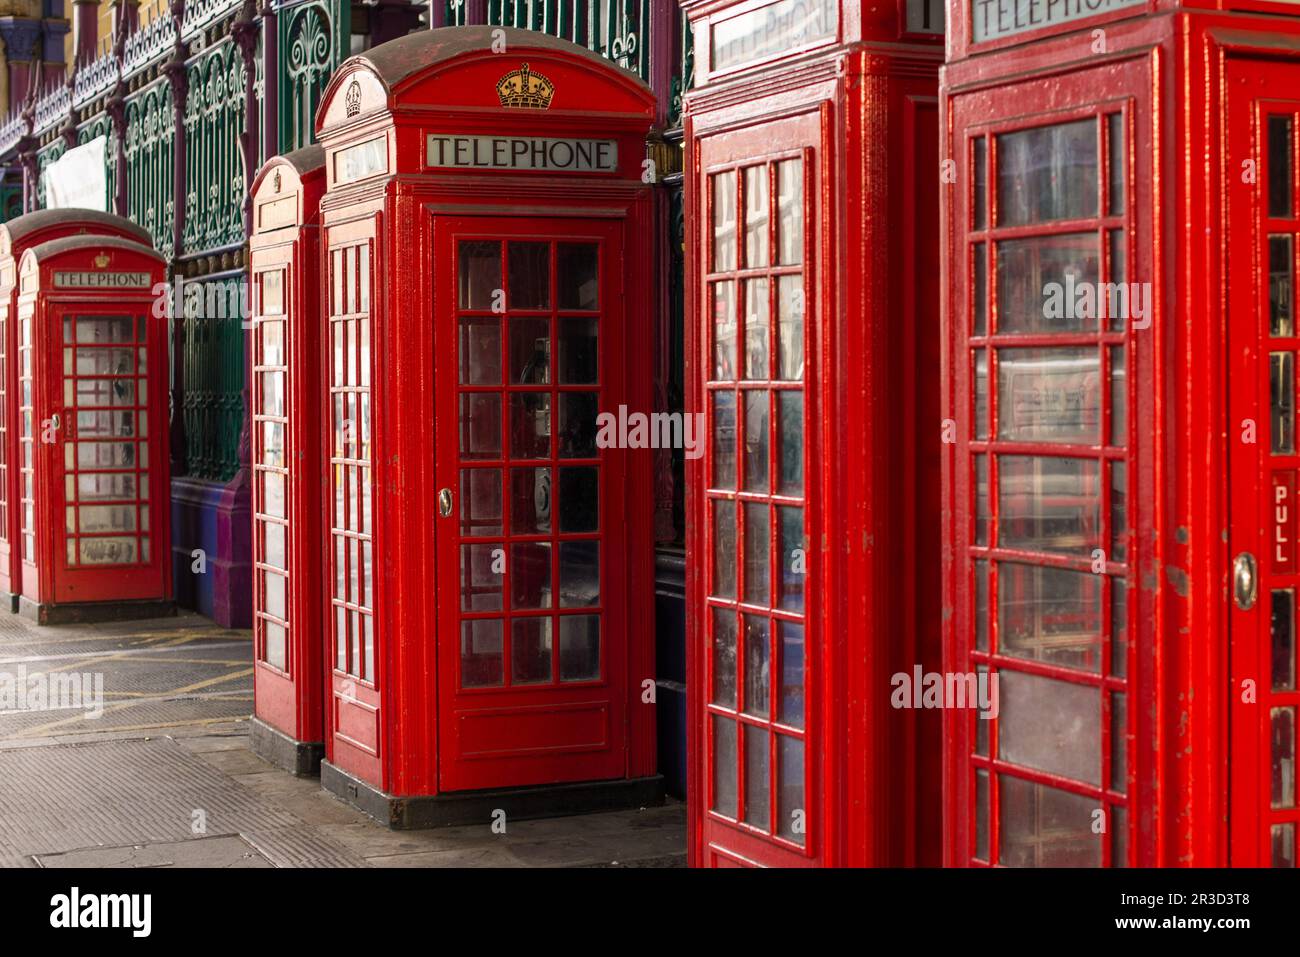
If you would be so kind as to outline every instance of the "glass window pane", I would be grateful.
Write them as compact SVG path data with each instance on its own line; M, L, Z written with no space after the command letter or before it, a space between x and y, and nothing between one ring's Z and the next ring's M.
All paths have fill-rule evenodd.
M559 618L560 681L564 682L598 680L601 672L599 631L600 617L595 615L570 615Z
M1271 829L1272 860L1271 866L1295 868L1296 864L1295 843L1295 823L1290 822L1273 825Z
M1125 346L1115 346L1109 348L1110 364L1110 384L1111 416L1110 443L1114 446L1122 448L1127 445L1128 419L1128 397Z
M1269 300L1270 334L1278 337L1295 335L1295 307L1294 238L1292 233L1268 236L1269 268Z
M743 286L746 308L746 320L745 331L746 347L745 376L749 379L768 379L769 373L770 307L767 278L743 280Z
M764 831L770 831L770 732L765 728L747 724L744 728L745 760L745 822Z
M778 162L778 225L779 265L797 265L803 262L804 227L803 208L804 201L802 161L797 159Z
M1000 757L1007 761L1096 785L1101 783L1100 735L1101 731L1100 691L1094 687L1004 669L999 672L1000 713L998 719Z
M511 685L547 683L552 679L551 622L550 617L513 618L511 625Z
M261 621L264 632L265 651L264 660L273 667L284 670L286 665L286 632L284 627L268 620L262 619Z
M713 466L712 487L719 489L736 489L736 397L733 391L713 391L712 395L713 409L713 437L711 449L711 458Z
M1122 678L1126 676L1129 649L1128 644L1129 615L1127 582L1120 578L1111 578L1111 675Z
M499 458L501 451L501 397L495 393L467 393L460 396L459 444L461 456L466 459Z
M806 826L806 811L804 807L804 742L787 735L777 735L778 783L777 832L780 836L802 846L805 842Z
M1101 670L1100 625L1101 576L1058 568L1003 562L998 565L998 599L1000 652L1011 656L1094 672Z
M996 262L998 306L998 332L1027 334L1090 331L1098 328L1098 316L1108 316L1128 309L1127 298L1120 286L1105 290L1099 289L1100 253L1097 233L1089 232L1003 241L997 244ZM1097 301L1106 292L1105 301Z
M524 467L511 469L510 528L513 534L544 534L551 532L551 514L553 497L551 473L549 467Z
M987 560L975 560L974 565L974 587L975 591L974 622L976 649L980 651L988 651L988 618L989 564Z
M779 463L778 494L790 496L801 496L804 491L803 438L805 433L803 418L803 395L800 391L783 390L776 392L779 418Z
M972 313L972 336L983 336L987 334L988 299L987 244L980 243L973 246L973 281L971 309Z
M717 715L711 717L713 745L713 796L712 809L723 815L735 819L738 812L738 758L736 721Z
M1294 148L1294 126L1293 117L1289 115L1270 115L1268 119L1267 129L1268 151L1268 202L1269 216L1277 218L1291 218L1293 214Z
M461 534L468 536L495 535L502 533L502 482L500 469L462 469L461 474L460 514L461 518Z
M744 487L747 491L766 492L770 491L769 470L769 392L763 389L745 391L745 453L744 457L745 473Z
M1275 808L1292 808L1296 806L1295 760L1296 756L1296 710L1293 706L1271 708L1271 761L1272 769L1271 806Z
M788 621L778 621L780 640L782 682L778 699L778 720L787 725L799 728L804 726L805 675L804 656L804 626Z
M1270 632L1272 688L1276 691L1295 691L1296 668L1295 653L1296 646L1295 589L1272 589L1271 594L1271 609Z
M552 602L552 589L551 542L516 542L511 544L510 570L511 576L511 608L531 610L549 608Z
M974 459L975 527L975 545L986 546L988 542L988 529L990 513L988 479L988 455L975 455Z
M461 544L461 610L466 611L493 611L502 609L502 595L505 566L505 554L503 546L499 543Z
M983 136L972 139L972 185L971 189L972 209L972 228L978 230L985 228L987 220L987 144Z
M1092 832L1097 800L1047 786L1034 784L1005 774L999 776L999 860L1002 865L1014 867L1098 867L1101 863L1100 837Z
M736 269L736 173L732 171L717 174L712 177L713 253L713 271L718 272Z
M714 381L730 381L736 379L736 334L737 328L735 282L730 280L713 283L714 369Z
M562 392L559 396L559 418L558 455L562 458L595 458L599 452L596 444L598 407L598 393L585 392Z
M999 546L1052 553L1088 555L1101 545L1101 509L1099 464L1096 460L1040 456L1000 456L998 460L999 511L998 528Z
M759 615L743 615L744 629L744 691L743 710L746 714L766 718L770 713L770 621Z
M558 243L556 271L558 290L558 305L562 309L596 310L599 305L598 270L599 248L595 243Z
M510 453L512 458L522 459L550 458L551 398L548 393L528 392L515 392L510 395L511 418L510 423Z
M1099 355L1095 347L1069 347L1065 348L1006 348L998 351L998 434L1000 438L1015 441L1055 442L1094 445L1099 441L1100 401Z
M750 268L769 266L769 182L767 165L749 167L744 170L745 180L746 209L745 230L746 234L745 255L745 267Z
M980 349L974 351L973 359L974 393L974 414L975 418L974 437L977 441L988 440L988 408L989 404L988 387L988 350Z
M1117 693L1111 696L1111 789L1123 795L1127 791L1128 763L1128 732L1126 695Z
M719 598L734 599L736 595L736 509L734 501L718 499L713 502L714 525L713 530L714 556L712 581L713 585L712 595Z
M564 541L559 544L560 607L582 607L600 604L599 542L595 540L578 540L574 541Z
M502 289L500 243L493 241L464 241L459 244L459 306L463 309L487 310L500 303L498 296L494 301L494 293ZM336 304L341 298L341 274L335 270L335 296ZM335 260L339 261L339 251L335 251Z
M1111 476L1110 502L1111 512L1110 547L1110 560L1122 562L1128 559L1128 544L1130 536L1127 521L1127 467L1123 460L1112 461L1110 468Z
M599 494L598 467L568 467L560 469L559 532L564 533L596 532L599 524Z
M561 384L594 384L599 381L598 320L594 318L561 317L558 321L559 355L559 366L558 379Z
M524 318L514 317L509 322L509 360L510 382L516 384L544 384L550 382L550 321L546 318Z
M1125 212L1126 198L1126 169L1127 139L1121 112L1107 115L1109 181L1108 190L1108 211L1110 215L1120 215Z
M1154 304L1145 296L1140 303L1124 300L1126 308L1109 309L1113 297L1121 290L1127 289L1126 295L1141 295L1143 287L1127 285L1128 268L1126 232L1120 228L1109 232L1110 283L1119 284L1115 294L1107 290L1106 300L1110 331L1123 331L1130 319L1135 321L1147 319Z
M712 608L713 634L712 689L712 702L733 709L736 705L737 677L737 632L736 613L731 609Z
M1271 429L1270 434L1271 450L1272 454L1293 454L1295 449L1295 397L1294 352L1272 352L1270 356L1270 387Z
M544 309L550 307L550 248L548 243L512 241L508 243L508 265L509 287L508 308L512 310L525 309Z
M770 575L771 539L769 506L765 503L744 503L745 535L744 600L750 604L767 605L770 600Z
M497 619L477 619L462 621L461 676L462 688L503 685L503 661L502 622Z
M999 135L996 140L996 171L999 226L1031 224L1056 220L1092 218L1098 214L1098 138L1096 121L1090 118L1069 123L1041 127Z
M781 540L781 565L778 573L780 585L778 606L789 611L802 612L804 608L804 582L807 563L803 522L803 508L777 507Z
M786 275L777 278L778 288L778 349L777 378L784 380L802 380L804 368L804 326L805 300L802 275Z
M286 554L286 531L285 526L271 522L262 522L262 526L264 533L263 541L264 545L263 561L267 564L280 569L287 569Z

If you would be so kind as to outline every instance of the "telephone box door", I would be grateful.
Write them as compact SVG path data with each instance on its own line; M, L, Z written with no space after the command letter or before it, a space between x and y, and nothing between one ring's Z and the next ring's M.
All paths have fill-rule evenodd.
M627 615L626 611L627 509L649 505L625 500L625 451L597 442L597 414L626 404L625 377L635 357L624 357L621 223L596 219L435 218L435 341L446 344L436 352L436 518L440 788L454 790L617 778L626 774Z
M1300 189L1297 185L1300 99L1278 97L1280 92L1300 90L1300 64L1229 60L1229 147L1229 353L1230 543L1228 581L1231 674L1230 735L1230 863L1241 866L1295 866L1297 829L1296 722L1300 701L1296 670L1296 603L1300 580L1296 540L1296 500L1300 453L1296 440L1297 354L1300 350L1295 294L1300 232ZM1236 175L1254 165L1255 177Z
M161 324L148 322L149 308L144 303L130 307L98 303L63 307L51 305L48 329L51 403L61 421L48 423L57 439L50 491L53 517L53 600L69 602L156 598L163 593L163 561L170 559L155 538L159 496L165 493L165 467L160 440L164 423L160 391L150 380L150 366L162 357Z

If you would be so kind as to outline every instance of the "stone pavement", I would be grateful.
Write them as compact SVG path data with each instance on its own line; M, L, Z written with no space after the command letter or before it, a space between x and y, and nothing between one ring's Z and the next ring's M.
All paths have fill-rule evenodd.
M253 696L250 633L223 629L196 614L145 622L43 627L0 611L0 866L13 867L423 867L682 866L685 852L685 813L682 805L530 821L508 822L506 834L494 834L488 825L394 833L321 789L316 778L295 778L255 757L245 746ZM78 707L51 711L54 703Z

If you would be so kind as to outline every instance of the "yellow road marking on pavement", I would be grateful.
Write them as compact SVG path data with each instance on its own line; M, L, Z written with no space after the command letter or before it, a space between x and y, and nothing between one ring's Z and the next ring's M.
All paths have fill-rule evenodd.
M105 731L121 732L204 726L214 724L239 724L243 719L228 716L224 717L202 718L128 726L116 726ZM84 729L73 729L50 736L85 734Z
M184 694L240 677L251 675L255 669L250 667L224 675L207 679L169 691L162 692L155 697L166 697ZM85 720L84 715L78 715L23 730L6 736L6 739L35 737L46 731ZM102 710L104 714L136 706L142 702L130 700L107 706Z

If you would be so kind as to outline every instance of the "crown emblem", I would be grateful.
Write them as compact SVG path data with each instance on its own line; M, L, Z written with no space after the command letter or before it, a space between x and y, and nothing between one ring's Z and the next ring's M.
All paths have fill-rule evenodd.
M282 186L281 172L275 171L272 182L273 192L278 194L281 190Z
M529 64L523 63L519 69L508 74L498 81L496 88L501 106L515 108L548 109L554 93L554 87L550 80L541 74L530 71Z
M108 266L110 262L110 257L106 252L101 252L94 258L93 262L96 268L102 269Z
M353 80L345 93L346 115L349 118L355 116L360 112L361 102L361 89L358 81Z

